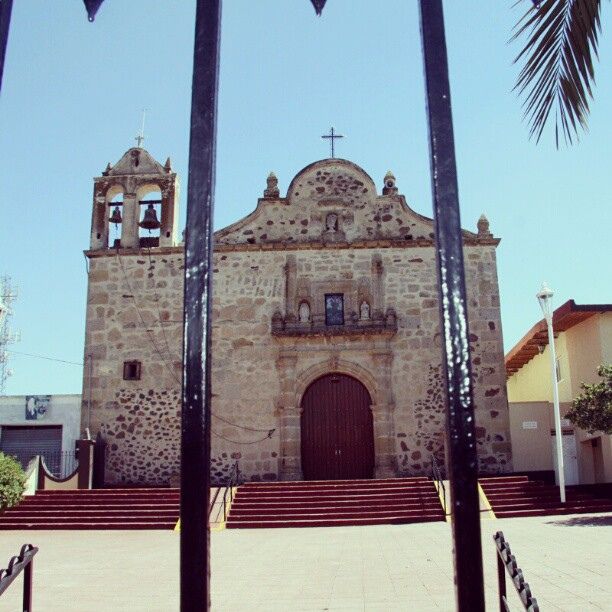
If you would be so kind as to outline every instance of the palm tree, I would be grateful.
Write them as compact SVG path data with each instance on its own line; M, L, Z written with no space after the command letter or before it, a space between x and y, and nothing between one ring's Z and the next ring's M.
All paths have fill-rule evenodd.
M578 139L580 131L587 129L587 120L594 81L593 57L598 57L598 36L601 30L600 18L601 0L532 0L532 4L517 24L512 40L526 36L526 44L514 61L523 64L515 86L523 100L524 117L529 124L530 134L538 142L554 108L555 140L558 149L561 132L565 144L571 144Z

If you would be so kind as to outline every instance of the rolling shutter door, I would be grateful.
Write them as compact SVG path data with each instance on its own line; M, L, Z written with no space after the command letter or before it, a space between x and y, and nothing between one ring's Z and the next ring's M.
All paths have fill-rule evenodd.
M2 426L0 433L0 449L4 454L16 456L25 468L31 458L36 455L42 455L50 460L60 456L62 448L62 426Z

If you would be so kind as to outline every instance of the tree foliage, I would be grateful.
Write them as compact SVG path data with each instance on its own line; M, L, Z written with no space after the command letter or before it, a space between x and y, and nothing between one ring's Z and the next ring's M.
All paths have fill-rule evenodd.
M20 500L25 489L25 474L20 464L13 457L0 453L0 511L17 504Z
M580 130L587 130L587 120L594 81L594 58L598 58L598 37L601 30L600 16L602 0L532 0L527 11L515 26L515 32L511 40L526 37L526 44L514 61L522 65L515 87L523 99L524 116L530 126L530 136L539 139L554 108L556 145L559 146L559 127L566 144L570 144L578 137Z
M582 393L574 400L571 410L565 415L573 424L592 433L600 431L606 434L612 434L612 365L601 365L598 369L598 374L603 381L593 384L582 383Z

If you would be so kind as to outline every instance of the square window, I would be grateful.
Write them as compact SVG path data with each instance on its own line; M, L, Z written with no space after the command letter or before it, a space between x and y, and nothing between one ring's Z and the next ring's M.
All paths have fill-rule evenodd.
M344 298L343 294L325 294L325 317L326 325L344 325Z
M556 376L557 383L563 380L562 370L561 365L560 359L558 357L555 364Z
M123 367L123 380L141 380L141 362L136 360L132 361L128 361L124 362Z

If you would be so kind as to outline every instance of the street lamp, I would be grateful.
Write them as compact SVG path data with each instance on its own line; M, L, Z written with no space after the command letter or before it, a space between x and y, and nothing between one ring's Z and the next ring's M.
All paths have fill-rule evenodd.
M566 499L562 441L562 434L559 403L555 347L553 331L552 310L552 302L553 292L544 281L540 291L536 295L544 316L547 326L550 351L553 395L553 404L556 436L557 476L560 489L560 494L561 502L565 503Z

